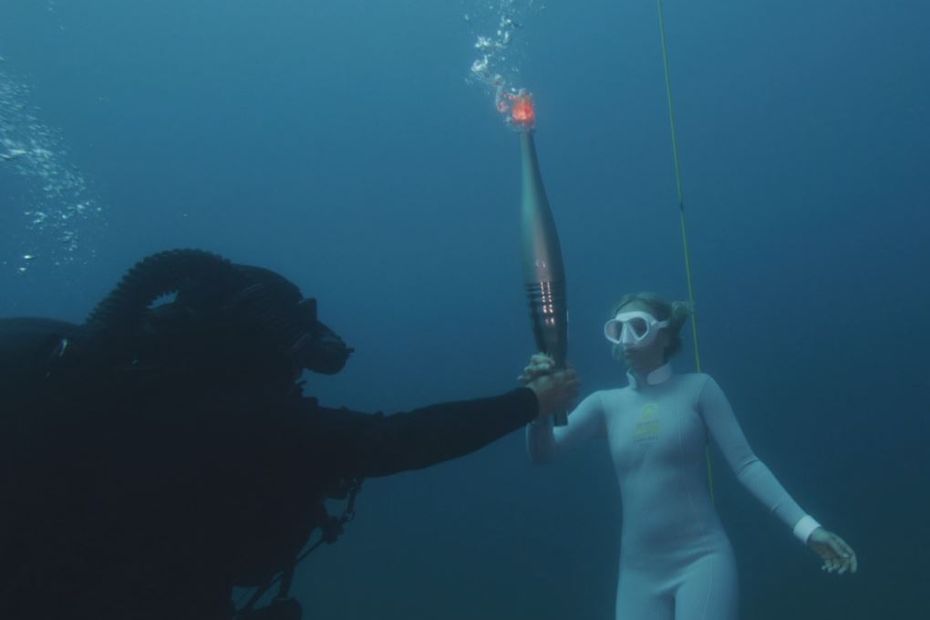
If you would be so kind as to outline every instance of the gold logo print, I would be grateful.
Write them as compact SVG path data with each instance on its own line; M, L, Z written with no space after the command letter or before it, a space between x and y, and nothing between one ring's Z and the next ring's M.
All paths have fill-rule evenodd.
M658 405L655 403L647 403L642 409L634 430L634 440L638 442L656 439L661 431L661 422L657 419L658 413Z

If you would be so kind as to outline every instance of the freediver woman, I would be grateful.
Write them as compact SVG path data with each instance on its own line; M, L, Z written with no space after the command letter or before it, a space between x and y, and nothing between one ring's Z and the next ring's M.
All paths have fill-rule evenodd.
M533 422L527 428L527 448L532 462L547 462L566 450L593 438L607 440L623 499L621 546L616 604L616 620L735 620L738 616L738 580L733 550L714 505L705 460L705 447L711 438L743 485L793 531L794 535L822 558L824 570L840 573L857 572L856 553L838 536L826 530L795 502L749 445L719 384L707 373L676 374L668 361L681 347L680 330L689 316L688 304L668 301L648 292L624 296L614 308L603 330L616 356L627 363L628 386L595 392L583 400L568 416L568 425L554 428L550 419ZM543 354L535 354L519 379L525 383L554 369L552 360Z

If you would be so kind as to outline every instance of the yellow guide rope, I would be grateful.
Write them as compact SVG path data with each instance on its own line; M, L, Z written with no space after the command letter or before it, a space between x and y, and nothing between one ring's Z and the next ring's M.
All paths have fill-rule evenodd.
M663 0L657 0L658 15L667 99L677 196L680 218L680 223L688 290L695 365L697 372L702 372L702 366L699 345L694 288L686 225L678 141L674 110L671 84L670 69ZM712 499L714 496L714 490L711 460L708 446L706 453L708 480Z

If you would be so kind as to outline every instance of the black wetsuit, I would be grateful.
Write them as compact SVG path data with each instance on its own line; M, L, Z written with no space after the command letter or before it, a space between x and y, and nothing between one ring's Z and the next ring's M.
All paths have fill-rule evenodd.
M0 384L0 596L0 619L156 619L228 620L232 586L255 586L290 564L323 518L322 501L344 489L347 481L420 468L469 453L526 424L538 414L534 392L524 387L494 398L442 404L387 416L321 407L294 385L290 391L247 385L218 388L162 384L151 378L90 386L58 385L54 377L33 373ZM37 338L17 359L42 363L57 344ZM36 384L23 392L26 379ZM14 374L19 366L0 369Z

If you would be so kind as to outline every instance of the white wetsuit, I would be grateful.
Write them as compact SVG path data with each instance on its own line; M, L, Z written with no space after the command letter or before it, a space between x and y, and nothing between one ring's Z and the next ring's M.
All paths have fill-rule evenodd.
M738 613L737 577L732 549L715 509L709 489L705 453L708 435L713 439L742 484L804 540L816 524L789 495L766 466L753 453L720 386L707 374L674 375L666 364L641 381L631 374L629 387L597 392L586 398L569 416L568 426L553 428L550 422L534 422L527 429L528 450L533 461L547 461L566 448L593 437L607 438L623 501L623 524L615 620L736 620Z

